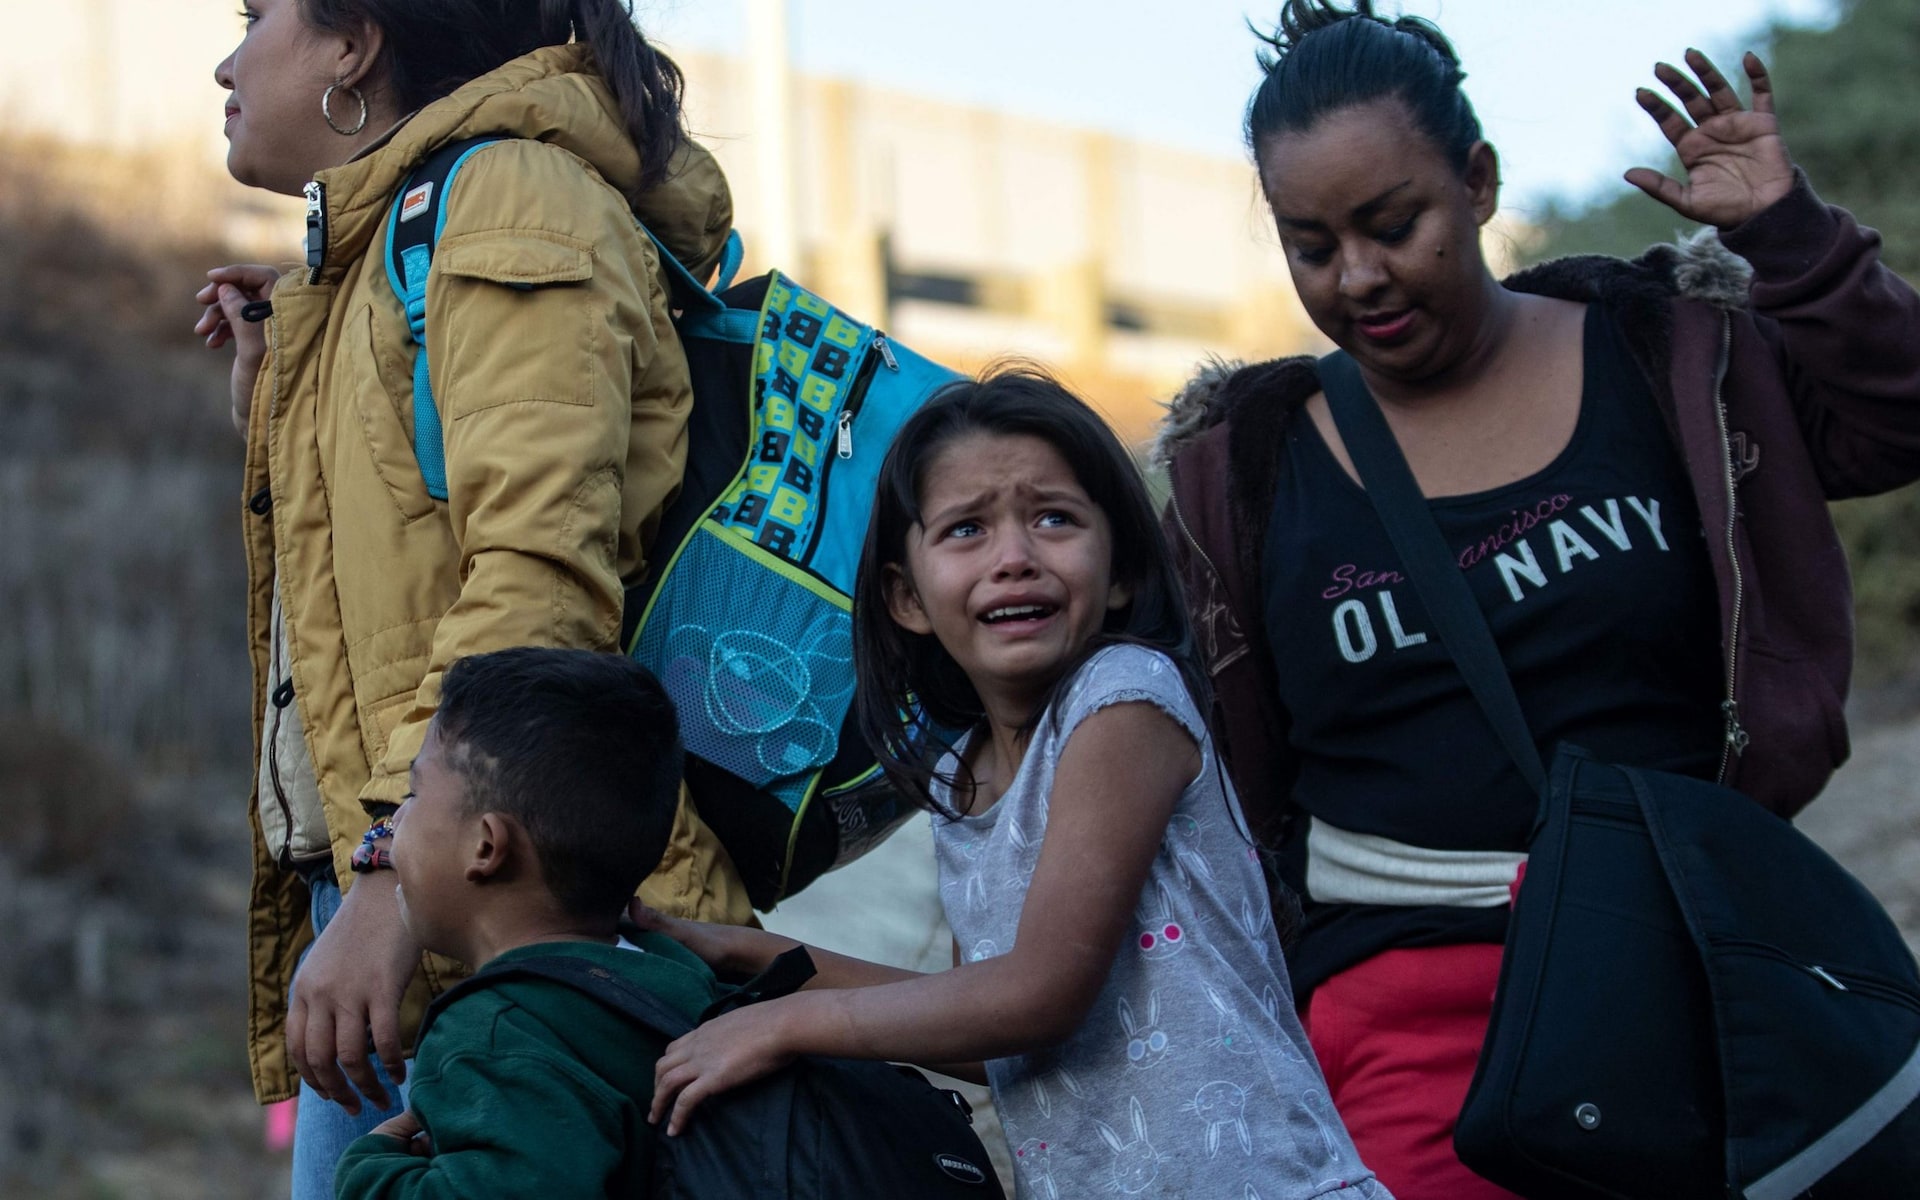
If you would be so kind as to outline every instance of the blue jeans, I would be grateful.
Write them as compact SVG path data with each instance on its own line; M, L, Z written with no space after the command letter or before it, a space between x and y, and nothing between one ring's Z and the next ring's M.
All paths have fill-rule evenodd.
M292 1200L333 1200L333 1176L337 1162L351 1142L405 1109L406 1086L396 1088L376 1057L372 1062L381 1083L400 1100L395 1107L381 1109L364 1100L359 1115L350 1115L339 1105L327 1100L301 1082L292 1158ZM312 925L317 938L341 907L343 893L330 875L310 881Z

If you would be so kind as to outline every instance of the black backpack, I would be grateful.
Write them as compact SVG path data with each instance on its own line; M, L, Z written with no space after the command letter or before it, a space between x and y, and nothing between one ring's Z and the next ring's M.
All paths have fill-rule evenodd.
M805 1056L772 1076L707 1100L679 1136L658 1135L649 1196L663 1200L980 1200L1006 1195L981 1142L971 1127L971 1109L957 1093L934 1088L918 1071L889 1063ZM782 955L767 971L718 1000L693 1023L636 985L582 958L560 955L529 958L485 969L440 996L429 1009L421 1038L439 1012L466 993L508 981L539 978L579 990L663 1037L676 1039L700 1024L745 1005L790 994L815 973L804 948Z

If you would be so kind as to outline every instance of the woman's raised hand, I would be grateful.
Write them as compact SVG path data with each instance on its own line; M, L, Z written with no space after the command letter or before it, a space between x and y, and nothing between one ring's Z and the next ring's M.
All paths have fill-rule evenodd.
M232 342L235 356L230 386L233 418L237 430L245 437L254 383L266 353L266 339L262 324L245 320L241 312L247 305L267 299L281 273L276 267L261 265L231 265L208 271L209 282L195 295L196 302L206 306L193 331L206 338L207 347L217 350Z
M1729 229L1756 215L1791 191L1794 168L1779 133L1770 78L1762 61L1749 51L1742 62L1752 88L1752 109L1744 108L1736 92L1703 53L1689 49L1684 59L1699 80L1699 86L1680 70L1664 62L1656 65L1655 74L1684 106L1684 116L1651 89L1639 88L1635 97L1675 149L1688 178L1684 185L1650 168L1633 168L1624 179L1690 220Z

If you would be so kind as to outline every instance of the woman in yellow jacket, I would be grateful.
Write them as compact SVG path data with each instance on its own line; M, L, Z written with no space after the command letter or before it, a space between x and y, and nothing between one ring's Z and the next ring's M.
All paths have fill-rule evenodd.
M199 330L213 347L234 346L233 417L248 440L244 518L259 760L251 923L251 1050L256 1094L272 1102L302 1084L294 1195L327 1195L336 1151L399 1105L406 1047L424 1004L458 966L424 958L400 926L391 874L351 875L349 861L377 819L402 803L445 667L466 654L520 644L618 648L624 584L640 576L661 509L680 482L691 393L686 362L669 322L665 273L637 217L697 276L713 267L731 225L730 197L716 164L683 133L680 72L636 31L621 0L250 0L242 43L216 70L227 99L228 169L244 184L308 198L309 264L289 272L244 265L210 271ZM413 450L412 341L385 267L388 215L411 172L437 147L483 133L507 136L471 157L447 198L426 301L433 396L445 434L446 499L429 496ZM734 868L684 800L671 849L641 895L657 907L707 919L744 922L750 911Z

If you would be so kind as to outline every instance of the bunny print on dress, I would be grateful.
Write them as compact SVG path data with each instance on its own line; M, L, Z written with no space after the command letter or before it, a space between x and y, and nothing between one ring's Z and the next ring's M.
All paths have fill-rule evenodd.
M1063 1066L1056 1066L1051 1072L1035 1071L1030 1078L1030 1091L1034 1104L1044 1119L1053 1115L1053 1099L1049 1084L1050 1080L1056 1082L1075 1098L1086 1099L1087 1094L1071 1070Z
M1159 1025L1159 1005L1158 992L1149 995L1147 1015L1145 1022L1136 1022L1133 1010L1125 996L1118 1001L1118 1018L1127 1038L1127 1058L1132 1067L1149 1068L1164 1060L1170 1051L1169 1036Z
M1202 1086L1185 1109L1194 1112L1205 1124L1205 1142L1208 1158L1217 1158L1223 1129L1231 1128L1235 1133L1244 1154L1251 1156L1253 1150L1251 1133L1247 1124L1245 1112L1250 1093L1247 1088L1227 1081L1215 1081Z
M1029 1138L1014 1150L1014 1156L1033 1192L1046 1200L1059 1200L1059 1190L1052 1176L1048 1142L1037 1138Z
M1199 880L1214 881L1215 875L1200 847L1207 823L1183 813L1176 813L1170 822L1162 847L1171 860L1183 884L1191 889Z
M1217 1048L1236 1055L1247 1056L1258 1054L1260 1046L1249 1033L1243 1020L1223 994L1210 983L1203 982L1202 991L1209 1005L1219 1016L1219 1033L1205 1044L1210 1048Z
M1164 883L1155 882L1152 886L1153 900L1143 896L1142 903L1136 914L1138 929L1136 944L1141 955L1148 960L1166 959L1183 950L1188 940L1186 928L1174 918L1171 895Z
M1129 1097L1128 1105L1133 1137L1131 1141L1123 1143L1113 1129L1100 1120L1094 1122L1097 1131L1113 1153L1112 1176L1105 1186L1107 1191L1136 1196L1147 1191L1158 1177L1161 1163L1168 1157L1156 1151L1149 1140L1144 1111L1137 1097Z

